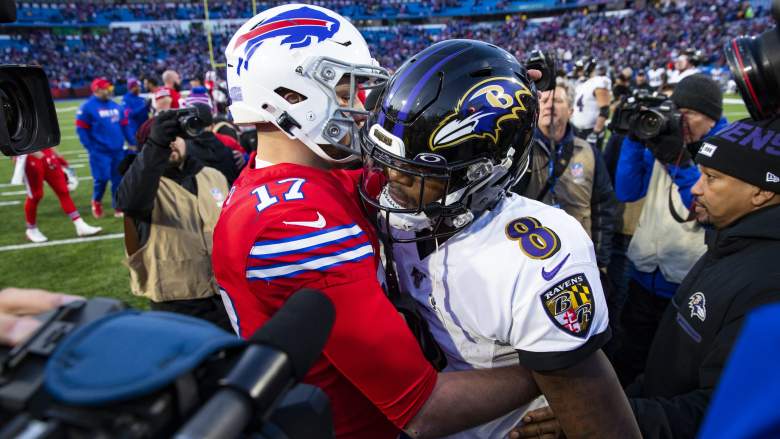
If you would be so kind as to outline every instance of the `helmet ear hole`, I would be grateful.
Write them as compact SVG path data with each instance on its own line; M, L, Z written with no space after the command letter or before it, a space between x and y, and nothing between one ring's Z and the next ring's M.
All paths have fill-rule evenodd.
M278 87L273 91L291 104L296 104L304 101L308 99L305 95L294 91L284 87Z

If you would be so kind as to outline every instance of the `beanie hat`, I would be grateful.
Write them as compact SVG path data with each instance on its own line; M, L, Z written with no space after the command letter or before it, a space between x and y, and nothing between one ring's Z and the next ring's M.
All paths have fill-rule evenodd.
M715 169L738 179L766 190L780 194L780 117L768 120L756 121L746 119L734 123L711 137L705 139L695 159L696 163L703 166Z
M718 121L722 115L722 110L723 98L721 90L718 84L708 76L701 74L695 74L682 79L675 87L671 99L678 108L686 108L700 112L714 121Z

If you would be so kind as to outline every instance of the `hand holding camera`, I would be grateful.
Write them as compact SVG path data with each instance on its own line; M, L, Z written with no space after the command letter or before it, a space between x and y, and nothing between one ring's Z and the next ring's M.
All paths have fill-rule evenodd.
M690 164L692 159L690 154L685 146L681 122L670 124L664 132L644 142L647 147L658 161L664 164L670 164L684 166Z

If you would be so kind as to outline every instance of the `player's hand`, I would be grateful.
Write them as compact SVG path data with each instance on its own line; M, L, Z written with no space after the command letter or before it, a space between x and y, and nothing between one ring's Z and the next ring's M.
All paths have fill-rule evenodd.
M71 302L84 299L78 296L56 293L38 289L5 288L0 291L0 344L15 345L21 342L31 335L43 323L33 317L33 316L56 308Z
M170 148L170 144L174 141L180 130L180 129L176 111L161 111L156 117L152 125L148 139L148 141L158 147L165 148Z
M518 426L511 430L509 436L510 439L532 439L560 439L565 437L559 424L551 408L548 406L533 410L528 412L523 418L523 425Z
M541 71L536 69L529 69L528 71L529 79L536 81L542 78L543 75Z

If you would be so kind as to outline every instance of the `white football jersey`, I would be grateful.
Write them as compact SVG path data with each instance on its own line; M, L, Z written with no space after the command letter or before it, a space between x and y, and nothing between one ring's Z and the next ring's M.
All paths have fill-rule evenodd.
M394 244L394 254L401 288L415 298L435 338L447 356L447 371L490 368L521 364L533 370L553 370L571 366L585 355L601 347L609 338L607 309L592 242L581 225L564 211L527 198L511 195L501 202L497 208L484 214L421 260L415 244ZM461 438L502 438L519 423L525 411L545 405L542 397L530 404L495 420L454 436Z
M677 84L683 79L689 76L700 73L698 68L690 68L685 70L681 72L675 69L671 74L668 81L669 84Z
M609 78L605 76L594 76L583 83L576 88L573 114L570 122L578 129L582 130L594 128L599 114L599 106L595 96L595 90L601 88L611 91L612 86Z

